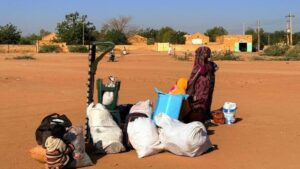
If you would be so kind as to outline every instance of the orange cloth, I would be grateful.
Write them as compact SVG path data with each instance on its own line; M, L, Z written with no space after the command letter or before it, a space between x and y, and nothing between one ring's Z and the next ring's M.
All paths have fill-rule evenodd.
M185 94L186 92L185 93L187 86L187 79L185 78L181 78L177 81L176 85L173 86L169 92L169 94Z

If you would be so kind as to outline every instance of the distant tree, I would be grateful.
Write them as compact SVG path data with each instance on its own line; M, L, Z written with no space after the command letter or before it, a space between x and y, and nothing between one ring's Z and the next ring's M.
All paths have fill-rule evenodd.
M82 15L82 16L77 12L73 13L70 13L65 16L65 20L60 23L57 24L57 33L58 39L56 39L60 42L65 42L72 45L78 44L82 44L83 34L83 26L84 28L84 36L85 42L90 41L92 41L96 39L96 37L94 37L96 28L95 27L92 22L87 21L87 15Z
M145 28L147 29L143 29L139 30L139 33L138 34L146 38L147 38L147 44L154 44L156 39L157 33L158 35L158 30L150 28Z
M184 35L188 34L185 32L178 31L174 33L173 33L170 40L170 43L175 44L185 44L185 39Z
M172 36L177 32L172 28L167 26L166 27L162 27L157 33L156 38L156 42L171 42L171 40Z
M205 33L206 36L209 36L211 42L215 42L216 40L216 38L217 36L226 35L228 34L227 30L221 26L216 26L212 28L207 30Z
M299 44L300 44L300 32L297 32L293 34L293 43L294 45Z
M21 35L21 31L18 30L16 26L10 23L4 26L0 26L0 44L16 44L20 41Z
M125 34L129 31L131 30L128 30L129 26L129 24L132 18L129 16L118 16L120 17L110 19L104 23L101 29L101 32L105 34L109 31L115 30L113 31L121 32Z
M110 30L106 32L100 39L102 41L111 41L115 43L116 45L123 44L128 44L128 42L127 38L125 34L119 30Z
M37 40L41 39L39 38L41 37L35 34L30 34L32 35L24 36L23 38L23 35L20 39L19 44L36 44Z
M268 37L270 34L270 38L272 36L271 33L269 33L265 32L263 28L261 28L260 31L260 50L266 45L268 45ZM252 35L253 40L252 44L253 42L253 50L256 51L257 49L258 38L257 34L257 30L256 30L252 28L248 28L245 32L246 35Z
M45 36L50 34L52 32L42 29L41 29L39 33L40 39Z
M185 43L185 39L184 35L188 33L180 31L175 31L173 28L166 26L168 27L162 27L162 28L158 30L150 28L145 29L141 29L139 32L139 36L140 35L147 38L148 40L148 44L153 44L156 42L168 42L174 44L183 44Z
M286 43L287 41L287 34L286 32L282 30L283 31L276 31L270 34L270 41L271 45L274 45L280 43Z

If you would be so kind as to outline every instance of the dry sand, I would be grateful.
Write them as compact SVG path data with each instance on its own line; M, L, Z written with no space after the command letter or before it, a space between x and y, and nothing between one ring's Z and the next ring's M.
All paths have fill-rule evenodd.
M217 145L219 149L199 157L192 158L177 156L167 152L141 159L137 158L135 151L113 155L107 155L98 159L91 169L96 168L108 169L113 168L132 169L145 168L164 169L168 168L173 169L198 168L213 169L297 169L300 165L300 132L299 128L300 110L299 106L300 98L300 62L243 61L237 62L216 62L221 67L217 73L216 86L212 109L220 108L225 101L235 101L238 105L238 111L237 115L241 120L233 125L224 125L210 128L212 142ZM0 163L2 169L40 169L44 168L43 164L37 162L30 158L29 149L35 146L34 132L41 120L47 113L54 112L65 113L75 125L84 125L85 119L86 84L87 76L87 54L33 54L38 59L33 61L5 59L21 54L0 54L0 150L1 154ZM156 96L154 86L166 92L175 82L179 77L188 77L193 65L193 61L175 61L164 53L132 51L130 55L118 59L118 62L110 63L104 60L98 65L97 77L105 78L109 75L115 75L122 81L119 104L132 103L142 100L150 99L155 103Z

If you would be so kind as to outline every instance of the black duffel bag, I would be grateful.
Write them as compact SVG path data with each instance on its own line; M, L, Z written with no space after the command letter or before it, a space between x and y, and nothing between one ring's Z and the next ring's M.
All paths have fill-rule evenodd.
M36 141L38 145L42 145L44 147L45 142L47 138L51 135L51 130L54 125L61 125L67 128L67 127L71 127L72 125L71 121L69 119L66 115L60 115L57 113L53 113L45 117L44 118L41 122L41 123L38 128L37 128L35 133Z

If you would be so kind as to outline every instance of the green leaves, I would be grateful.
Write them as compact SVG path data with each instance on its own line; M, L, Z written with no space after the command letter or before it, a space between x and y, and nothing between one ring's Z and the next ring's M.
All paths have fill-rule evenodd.
M94 41L96 38L95 33L94 33L96 29L94 25L90 22L87 21L87 15L82 15L82 16L77 12L73 13L70 13L65 16L65 20L57 24L57 31L58 41L61 42L65 42L69 45L71 45L82 44L84 40L87 41Z
M12 23L9 23L4 26L0 26L0 44L17 44L19 41L21 37L21 31L18 30L16 26L11 24Z
M228 34L227 30L221 26L216 26L212 28L207 30L205 33L206 36L209 36L211 42L215 42L216 40L216 38L217 36L226 35Z

